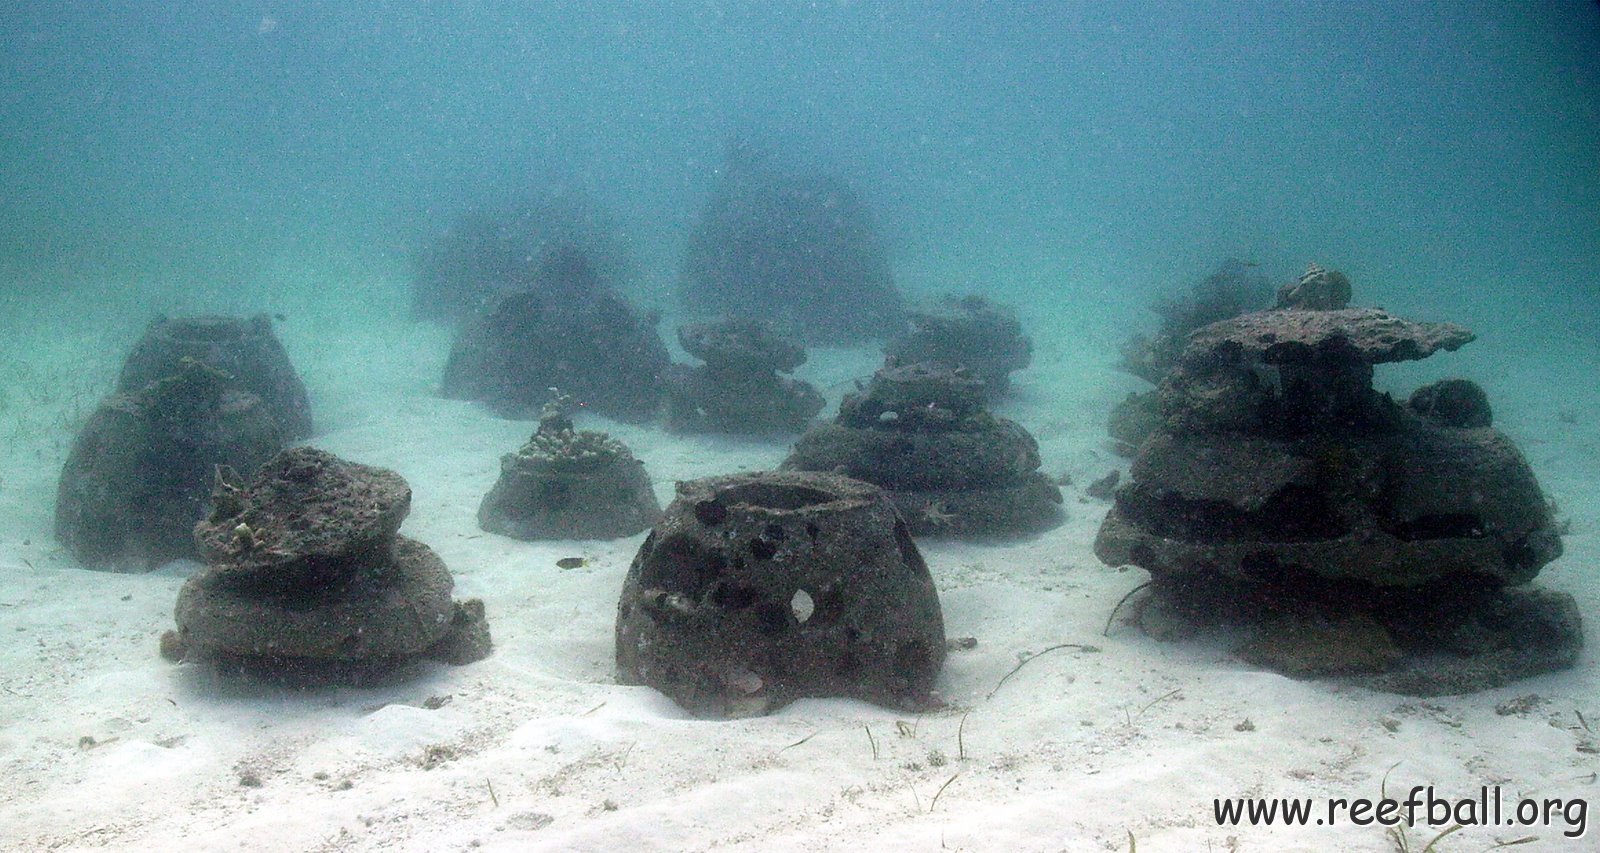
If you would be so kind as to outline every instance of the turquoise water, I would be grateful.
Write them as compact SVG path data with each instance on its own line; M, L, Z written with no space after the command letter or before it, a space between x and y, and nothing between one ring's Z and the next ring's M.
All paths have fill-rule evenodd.
M894 243L902 281L910 288L969 278L1039 298L1072 298L1106 288L1134 303L1231 255L1248 256L1287 276L1313 257L1348 268L1388 300L1472 307L1455 283L1547 296L1577 293L1600 244L1600 10L1575 1L1527 4L1295 3L555 3L315 3L233 9L108 2L79 12L44 3L14 10L0 40L8 86L0 111L6 168L0 182L8 297L40 270L57 280L109 280L157 290L252 278L264 253L308 245L399 261L469 204L558 184L582 189L625 223L650 288L670 289L682 240L729 138L750 133L827 164L863 188Z
M1600 234L1600 8L1576 1L1525 4L1299 3L492 3L363 3L181 9L117 2L79 11L41 3L16 9L0 37L7 86L0 104L0 322L20 343L43 323L67 323L67 334L129 342L153 311L278 311L301 324L395 320L417 255L468 209L546 193L580 194L612 221L632 261L629 296L671 314L684 245L731 139L756 139L785 157L839 174L860 190L889 246L897 283L911 294L975 289L1020 306L1044 352L1105 352L1153 319L1145 306L1206 274L1224 257L1248 258L1281 282L1313 260L1351 273L1358 301L1464 323L1504 345L1470 347L1458 368L1485 374L1492 394L1530 393L1583 380L1600 352L1600 299L1594 277ZM1506 369L1540 381L1496 382Z

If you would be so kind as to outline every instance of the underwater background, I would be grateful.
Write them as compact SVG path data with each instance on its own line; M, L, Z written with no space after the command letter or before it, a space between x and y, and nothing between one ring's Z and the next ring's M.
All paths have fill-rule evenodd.
M1298 271L1305 257L1336 258L1388 301L1479 303L1500 292L1539 302L1579 298L1597 239L1597 21L1593 3L1538 3L969 3L294 3L237 9L112 2L77 11L54 4L13 4L4 38L6 297L40 299L116 286L158 304L270 305L284 296L262 261L291 255L303 263L403 278L408 255L464 207L488 198L568 186L593 198L630 236L647 294L670 289L686 232L729 139L746 135L844 172L866 197L894 242L896 270L910 288L982 283L1034 299L1127 301L1204 271L1228 253Z
M112 2L81 9L14 3L0 43L7 85L0 107L4 168L0 175L0 409L15 420L31 399L98 395L113 358L86 384L43 352L74 341L129 343L154 312L282 313L284 338L327 343L400 320L417 255L466 211L531 198L578 197L620 237L631 263L630 299L671 313L686 239L732 140L753 140L788 159L838 173L860 193L888 242L895 282L909 294L980 291L1021 309L1042 359L1112 358L1116 342L1151 320L1147 307L1236 256L1283 282L1313 261L1347 270L1361 303L1472 326L1484 341L1459 356L1496 399L1510 392L1556 408L1600 353L1600 311L1594 274L1600 219L1600 7L1574 1L1530 3L864 3L296 3L237 9Z
M38 839L72 810L74 783L130 773L147 755L54 778L61 757L31 743L70 742L93 721L138 715L89 705L52 722L56 703L139 695L152 676L154 632L169 625L174 573L148 594L129 576L78 576L50 535L55 483L74 434L113 383L124 354L155 314L268 312L310 391L319 433L342 455L401 470L419 490L407 532L435 544L472 594L500 584L490 610L525 598L516 574L473 576L475 557L527 558L513 547L468 543L471 506L528 428L436 399L450 331L409 316L417 257L469 210L532 198L579 198L627 251L626 296L674 325L684 248L730 145L744 139L847 180L884 235L896 284L910 296L977 292L1015 308L1036 349L1007 412L1038 435L1046 471L1088 482L1118 464L1103 448L1106 412L1138 383L1114 370L1121 341L1156 324L1151 308L1236 257L1282 284L1316 261L1350 275L1358 304L1471 327L1479 339L1461 352L1379 370L1378 386L1399 393L1442 375L1475 378L1572 528L1567 556L1544 575L1595 614L1600 452L1600 5L1589 2L510 2L111 3L9 3L0 36L0 516L1 622L60 635L9 650L6 706L19 724L0 744L11 778L35 779L0 800ZM1069 499L1070 522L1057 537L1018 552L956 545L930 548L929 563L950 565L951 618L970 632L1017 630L1037 649L1062 638L1058 612L1027 610L1028 587L1059 571L1104 572L1087 549L1101 509ZM569 684L605 684L615 586L631 545L585 551L601 575L554 583L540 603L495 625L502 666ZM616 426L667 494L672 480L776 464L785 448L735 440L662 440L644 427ZM1017 723L992 729L1033 785L1057 777L1075 747L1026 748L1061 723L1019 698ZM1099 711L1124 707L1111 694L1166 666L1203 679L1213 661L1159 648L1108 677ZM816 352L801 373L836 399L879 355L866 349ZM518 641L546 637L537 626L576 618L577 657L541 672ZM566 705L538 706L568 749L592 733L573 722L599 701L625 717L628 705L578 690ZM279 699L246 691L196 725L248 730L273 717ZM600 840L651 838L663 846L740 842L740 832L663 834L656 813ZM1087 637L1128 584L1068 581ZM1299 705L1311 691L1255 686L1302 721L1335 729L1349 708ZM272 736L354 738L331 700ZM1018 659L1005 646L949 675L980 695ZM1139 798L1101 803L1119 818L1083 831L1122 844L1121 817L1164 807ZM1132 791L1148 756L1117 753L1114 745L1104 782ZM1323 761L1292 743L1243 755L1251 768ZM938 843L940 836L895 819L883 844ZM1553 692L1591 695L1598 676L1589 658ZM1177 777L1235 753L1220 747L1171 760ZM629 746L602 761L675 778ZM1511 754L1510 730L1490 729L1468 751ZM145 841L188 825L171 816L119 837ZM822 790L841 769L822 761L796 791ZM112 627L96 641L74 639L73 624L103 617ZM1467 754L1417 733L1406 754ZM778 802L793 778L758 783L755 802ZM374 802L422 788L404 779L374 789ZM856 838L874 823L872 806L834 838ZM61 695L29 689L82 669ZM771 733L769 753L816 727ZM1037 831L1052 819L1043 805L1018 820ZM102 808L140 809L138 795L117 793ZM150 784L197 785L182 767ZM508 719L528 707L521 696L494 707ZM514 749L546 750L544 735L527 735ZM1220 698L1219 728L1239 716ZM116 611L124 593L145 610ZM1533 774L1536 756L1506 772ZM233 811L220 827L250 826Z

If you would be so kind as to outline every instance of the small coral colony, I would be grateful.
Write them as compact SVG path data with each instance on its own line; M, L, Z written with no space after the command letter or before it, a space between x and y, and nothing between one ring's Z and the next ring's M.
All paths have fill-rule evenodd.
M675 364L653 318L640 313L615 289L627 263L601 229L553 203L464 220L423 255L412 293L416 317L456 329L440 391L537 424L526 444L507 453L477 515L482 530L522 540L612 539L647 532L616 603L616 678L658 689L694 714L716 718L767 713L799 697L846 696L911 710L935 707L946 642L938 591L913 537L1023 537L1063 521L1060 485L1042 473L1038 443L1023 425L991 412L1033 349L1012 311L974 294L919 307L904 305L865 207L845 184L736 148L690 238L682 271L680 348L698 364ZM1275 292L1251 266L1231 261L1160 311L1161 330L1124 346L1122 368L1152 384L1109 414L1111 447L1132 459L1127 479L1090 490L1112 501L1093 550L1107 565L1144 568L1150 582L1112 610L1149 635L1175 640L1227 622L1240 659L1296 677L1339 679L1371 689L1421 695L1467 692L1574 665L1583 637L1573 599L1530 584L1563 547L1548 504L1523 456L1494 425L1485 392L1466 378L1436 382L1399 401L1372 388L1373 366L1454 350L1474 340L1468 329L1351 306L1352 281L1318 265ZM128 355L118 384L78 434L59 481L55 534L85 567L136 572L182 557L205 564L182 586L160 653L242 676L345 684L398 673L418 658L465 665L491 654L490 619L481 601L453 599L451 572L428 546L398 533L412 500L404 477L298 445L315 433L305 390L267 317L158 317ZM643 461L609 434L578 428L572 412L583 410L681 433L733 434L794 443L778 470L681 481L669 506L659 506ZM806 345L884 341L885 363L822 421L823 394L792 374L807 361Z

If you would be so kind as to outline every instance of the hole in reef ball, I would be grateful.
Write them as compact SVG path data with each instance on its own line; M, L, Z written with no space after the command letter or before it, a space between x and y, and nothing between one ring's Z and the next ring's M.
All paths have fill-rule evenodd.
M802 624L806 623L813 614L815 606L812 598L806 590L800 589L795 592L790 601L790 607L797 621Z

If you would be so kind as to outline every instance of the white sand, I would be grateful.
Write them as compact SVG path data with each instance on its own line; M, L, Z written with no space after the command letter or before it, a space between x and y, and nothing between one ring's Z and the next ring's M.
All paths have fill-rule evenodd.
M132 576L79 570L51 539L53 488L70 437L71 414L106 388L132 327L107 341L62 325L12 322L0 509L0 757L0 849L397 850L937 849L1016 850L1308 850L1395 850L1382 827L1237 828L1214 825L1212 797L1378 797L1386 771L1391 794L1429 783L1451 798L1503 784L1507 796L1593 797L1599 763L1575 711L1600 726L1600 671L1587 654L1578 669L1475 695L1422 701L1283 678L1233 660L1224 641L1159 644L1124 626L1101 636L1111 606L1145 576L1100 565L1090 547L1106 504L1082 498L1082 487L1121 462L1102 450L1104 411L1136 383L1107 369L1121 329L1060 317L1029 316L1041 352L1005 409L1040 437L1047 472L1072 474L1066 524L1031 541L996 546L934 540L920 543L939 587L949 636L977 638L976 649L952 652L938 686L950 710L917 717L851 701L803 700L766 719L695 722L654 691L613 683L612 630L617 593L641 536L614 542L523 543L479 532L473 515L504 454L525 439L531 425L496 419L477 407L431 395L448 342L442 333L389 320L383 334L336 319L299 323L293 314L281 331L313 393L320 430L312 443L350 459L400 470L416 494L405 532L437 549L456 576L458 596L485 599L497 649L489 660L463 667L426 665L397 687L292 691L219 679L199 665L165 663L155 651L188 565ZM1598 556L1600 423L1591 370L1543 365L1535 355L1503 345L1438 370L1496 367L1485 379L1500 417L1573 523L1566 556L1546 569L1539 583L1575 594L1592 623L1600 609L1590 571ZM590 419L583 425L611 429L645 461L665 501L673 480L776 465L786 446L682 437ZM838 394L875 366L873 352L817 351L800 374ZM1439 850L1484 850L1496 840L1538 836L1527 849L1565 849L1561 828L1469 828L1442 841ZM79 396L17 403L45 363L53 363ZM1526 716L1497 716L1495 704L1532 692L1547 700ZM996 686L1022 657L1067 642L1100 648L1052 650ZM1550 383L1587 374L1581 398ZM1409 833L1415 850L1438 832L1421 826ZM587 556L585 568L558 570L556 559Z

